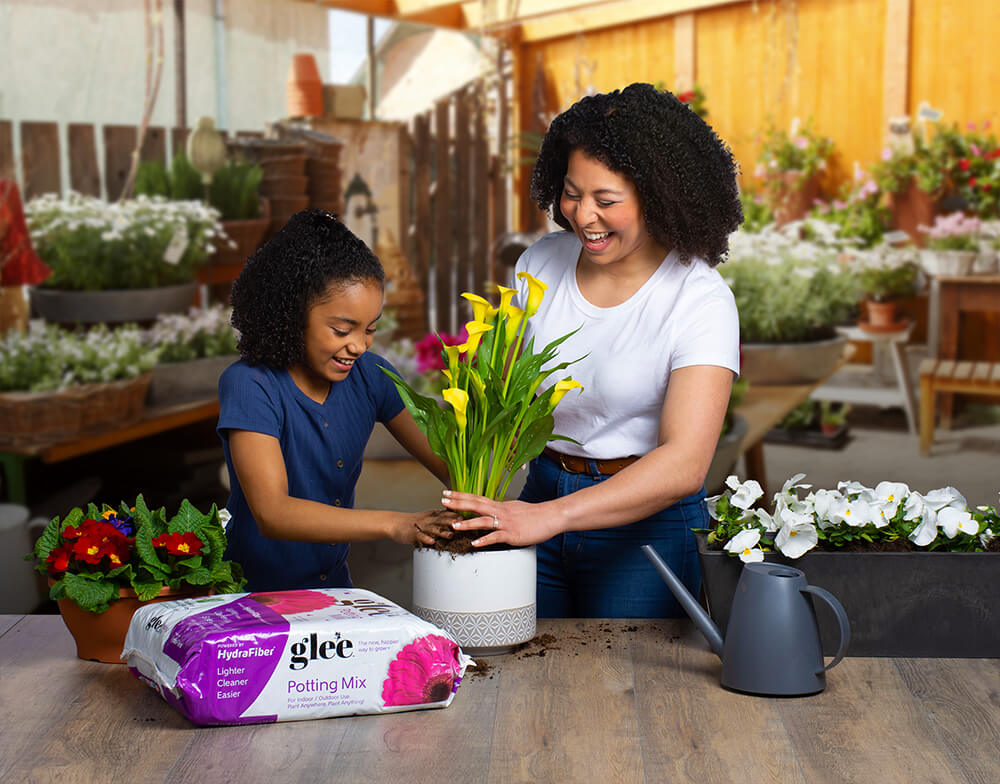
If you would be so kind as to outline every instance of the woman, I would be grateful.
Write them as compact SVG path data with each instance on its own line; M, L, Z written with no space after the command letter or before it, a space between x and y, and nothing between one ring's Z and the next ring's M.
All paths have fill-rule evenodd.
M696 595L701 581L692 528L707 526L703 482L716 447L739 359L738 318L732 293L715 268L728 249L728 236L742 221L733 156L712 129L674 95L637 83L618 91L586 97L551 122L532 175L531 196L565 231L546 235L523 254L516 268L549 284L543 306L529 324L536 345L580 328L559 350L562 360L587 356L572 368L586 392L568 398L555 410L556 432L580 442L555 441L532 465L519 501L501 502L445 490L444 507L480 515L454 524L455 530L488 530L475 544L538 544L538 613L544 617L672 617L684 613L638 547L651 543Z
M455 516L438 511L414 514L353 509L354 489L360 474L363 451L376 421L383 422L396 439L447 486L448 472L445 463L433 453L380 364L390 368L383 358L368 353L383 307L384 271L373 253L329 212L308 209L292 216L287 224L250 257L232 288L233 324L239 331L241 360L224 371L219 383L220 413L218 427L231 480L227 557L242 563L250 592L319 587L352 587L347 565L348 542L385 538L408 544L432 544L435 535L451 536L445 523Z

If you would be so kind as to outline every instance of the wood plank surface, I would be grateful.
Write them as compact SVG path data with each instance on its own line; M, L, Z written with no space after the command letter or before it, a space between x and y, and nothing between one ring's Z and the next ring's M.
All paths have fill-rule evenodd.
M433 200L434 220L434 304L435 322L431 327L437 331L455 332L455 325L450 316L453 300L452 288L453 262L453 236L451 184L450 101L446 99L435 102L434 155L435 160Z
M517 654L504 658L501 688L497 706L489 781L497 784L520 782L643 782L642 749L635 710L636 688L625 622L609 621L599 624L569 619L548 620L539 631L551 635L555 640L542 649Z
M101 175L98 160L94 125L87 123L69 123L68 128L69 162L70 188L78 193L96 197L101 197Z
M103 132L105 152L104 159L105 191L109 201L116 201L120 196L128 174L139 131L136 126L114 125L103 125Z
M415 116L412 127L414 168L413 178L414 198L414 207L412 215L415 253L414 260L414 271L424 291L429 291L429 278L432 230L431 209L431 138L430 131L431 121L430 112Z
M1000 667L995 659L846 659L829 673L826 691L810 697L786 699L746 696L719 687L721 665L690 621L540 619L535 641L507 655L485 658L489 672L467 675L449 708L337 719L212 728L197 728L121 666L81 661L59 616L0 616L0 781L60 782L352 782L438 784L545 782L781 782L992 783L1000 780Z
M25 201L37 196L48 193L61 193L60 143L58 122L22 122L20 126L21 134L21 159L23 190L22 194Z
M15 179L15 163L13 147L13 127L11 121L7 120L0 120L0 179Z

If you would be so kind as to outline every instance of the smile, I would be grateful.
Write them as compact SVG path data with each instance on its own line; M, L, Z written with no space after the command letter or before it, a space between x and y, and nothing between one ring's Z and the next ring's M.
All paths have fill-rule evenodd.
M331 358L335 364L347 369L350 369L356 361L355 359L343 359L336 357Z
M583 237L583 243L586 249L591 252L598 252L602 251L608 247L610 243L610 238L613 232L590 232L581 230Z

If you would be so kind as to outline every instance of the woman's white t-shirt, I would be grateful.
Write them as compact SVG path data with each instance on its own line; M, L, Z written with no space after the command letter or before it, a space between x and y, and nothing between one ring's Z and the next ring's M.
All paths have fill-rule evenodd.
M657 446L659 423L671 370L692 365L716 365L739 373L739 334L738 315L733 294L718 272L696 258L689 265L680 264L673 250L641 288L626 301L611 308L596 307L585 299L579 289L575 273L582 245L574 233L560 231L544 236L521 255L515 272L526 272L549 286L538 311L529 321L526 337L533 337L536 352L555 339L579 327L579 331L560 345L554 364L584 357L578 362L546 379L543 389L570 375L585 387L582 394L572 389L554 410L555 433L575 438L582 446L565 441L551 442L558 451L599 460L646 454ZM527 283L517 278L518 305L527 302Z

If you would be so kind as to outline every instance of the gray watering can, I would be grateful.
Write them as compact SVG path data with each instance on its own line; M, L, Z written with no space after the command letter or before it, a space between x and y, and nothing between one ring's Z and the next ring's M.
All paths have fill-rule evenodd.
M841 604L828 590L808 584L801 570L778 564L763 562L745 564L736 589L725 640L707 614L678 578L651 546L642 545L643 550L689 615L706 637L713 652L722 659L721 684L727 688L756 695L779 696L797 696L822 692L826 685L825 673L841 661L850 641L849 621ZM826 601L834 611L840 627L840 643L833 660L825 667L815 610L808 595L816 596Z

